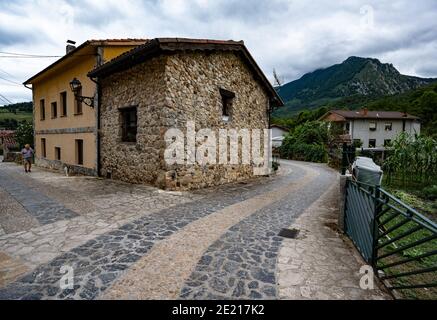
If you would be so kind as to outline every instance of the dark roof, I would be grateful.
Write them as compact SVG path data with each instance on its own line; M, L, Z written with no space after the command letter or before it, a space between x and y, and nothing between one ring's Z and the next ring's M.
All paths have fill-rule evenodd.
M197 39L175 38L155 38L121 55L89 72L88 76L92 78L98 77L103 78L117 72L125 70L133 66L143 62L155 56L168 52L187 50L199 50L210 51L214 50L239 52L257 77L268 91L275 102L277 106L283 106L283 102L277 93L253 58L245 46L243 41L221 40Z
M290 130L290 129L284 126L279 125L275 124L273 124L270 126L271 128L275 127L282 130L289 132Z
M101 40L96 39L88 40L83 43L77 47L73 50L66 54L56 61L47 67L30 78L23 83L23 85L30 84L32 83L32 81L50 69L69 58L75 55L79 51L89 45L97 46L106 44L127 42L128 43L137 42L139 45L145 43L148 39L134 39L128 38L126 39L99 39Z
M347 110L332 110L327 113L334 113L339 115L345 118L352 119L410 119L415 120L419 119L418 117L411 115L407 113L395 111L367 111L367 115L363 110L357 110L353 111Z

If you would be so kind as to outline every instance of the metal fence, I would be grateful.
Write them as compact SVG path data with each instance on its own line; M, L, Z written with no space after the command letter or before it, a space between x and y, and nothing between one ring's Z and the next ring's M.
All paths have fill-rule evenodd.
M380 187L367 185L349 179L346 184L345 211L345 232L352 240L366 261L373 266L376 273L385 284L389 290L396 290L408 298L437 298L437 224L404 203Z

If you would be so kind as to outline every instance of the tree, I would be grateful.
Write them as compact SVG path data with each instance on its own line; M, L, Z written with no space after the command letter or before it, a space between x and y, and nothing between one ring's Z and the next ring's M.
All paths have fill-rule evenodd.
M34 138L33 135L33 125L29 123L25 122L23 122L18 125L15 135L16 133L16 139L20 146L20 147L24 147L25 144L29 144L33 145Z

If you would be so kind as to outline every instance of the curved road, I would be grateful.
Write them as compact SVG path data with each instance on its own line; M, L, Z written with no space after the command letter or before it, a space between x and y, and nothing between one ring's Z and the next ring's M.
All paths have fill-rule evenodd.
M280 174L276 177L258 179L246 184L235 184L192 193L182 202L154 211L153 205L147 213L139 208L135 215L120 221L127 221L95 233L91 239L87 238L80 244L52 258L41 257L36 267L30 266L29 272L0 289L0 299L178 299L278 299L277 278L277 256L283 240L278 234L282 228L286 228L336 181L337 174L326 166L292 161L282 161ZM75 212L69 205L61 206L64 221L53 222L53 210L48 210L51 220L45 223L44 212L39 211L34 216L44 229L54 225L77 220L91 221L86 212ZM0 191L20 202L20 179L10 179L16 174L14 170L5 170L0 167ZM71 266L74 271L74 286L70 289L61 289L59 283L63 275L60 271L61 266ZM38 200L38 185L51 180L32 180L32 197ZM0 237L0 254L14 233ZM40 196L46 205L58 208L58 198L54 202L45 195ZM31 214L34 206L24 203L25 214ZM16 257L26 262L28 257L24 254ZM8 254L15 258L9 249Z

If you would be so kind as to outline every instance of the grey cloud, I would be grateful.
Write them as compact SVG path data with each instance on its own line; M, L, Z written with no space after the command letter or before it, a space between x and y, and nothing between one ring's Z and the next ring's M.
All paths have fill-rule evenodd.
M305 73L341 62L351 55L378 58L384 62L391 62L403 73L429 77L437 77L437 66L434 61L437 54L437 2L433 0L410 1L406 0L348 0L341 3L327 0L312 1L302 0L238 0L183 0L185 2L157 0L142 1L138 0L124 1L108 0L104 6L91 0L61 0L50 2L22 1L19 7L0 0L0 14L16 17L20 14L25 16L17 21L17 27L0 28L0 46L8 46L10 50L25 50L30 47L34 54L49 48L54 52L63 52L64 40L70 38L80 41L93 38L178 36L185 37L244 40L249 49L267 76L271 78L273 68L288 81L299 78ZM374 29L364 32L360 29L361 7L370 4L374 14ZM71 26L62 19L56 20L56 12L67 7L73 17ZM47 63L37 61L27 71L30 75L42 69ZM46 12L51 18L46 18Z

